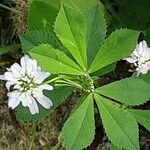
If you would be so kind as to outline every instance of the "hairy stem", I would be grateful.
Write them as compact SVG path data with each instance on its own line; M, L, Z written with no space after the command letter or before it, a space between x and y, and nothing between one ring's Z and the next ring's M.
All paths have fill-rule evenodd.
M33 150L34 143L35 139L36 127L36 123L34 121L32 124L32 134L31 141L29 146L29 150Z

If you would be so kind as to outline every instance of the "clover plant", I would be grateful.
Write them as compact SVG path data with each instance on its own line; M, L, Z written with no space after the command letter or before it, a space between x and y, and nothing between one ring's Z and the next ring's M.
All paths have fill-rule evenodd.
M150 110L135 109L136 106L146 103L150 97L150 78L149 74L138 77L132 77L123 79L100 87L96 87L94 77L95 75L103 75L113 70L116 62L130 55L136 46L139 35L138 31L127 29L117 29L109 35L106 34L106 22L104 18L105 12L102 6L93 1L94 6L92 5L90 0L84 2L83 0L84 5L80 1L76 1L72 0L70 4L65 1L62 3L58 3L54 1L49 1L35 0L30 3L28 22L29 31L21 36L20 37L24 53L28 54L37 61L44 71L49 72L54 75L52 77L46 80L46 84L51 84L55 87L53 91L45 91L45 95L49 97L53 102L53 106L48 110L39 106L40 109L38 114L32 115L26 107L19 106L16 113L18 121L39 121L44 119L54 111L56 107L57 107L63 103L73 90L79 90L82 96L78 98L77 105L65 123L62 130L61 135L62 140L67 150L77 150L84 149L92 143L95 133L95 110L98 110L103 124L104 129L108 137L112 144L111 149L116 149L139 150L139 134L138 123L142 125L147 129L150 130Z

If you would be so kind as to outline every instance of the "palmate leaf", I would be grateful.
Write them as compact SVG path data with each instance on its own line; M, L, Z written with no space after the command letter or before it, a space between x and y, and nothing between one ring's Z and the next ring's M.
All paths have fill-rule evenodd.
M25 107L19 106L17 109L16 117L18 121L39 121L43 120L55 110L56 108L57 107L62 104L71 93L73 90L72 88L68 87L59 87L54 90L49 92L50 91L45 91L45 95L51 99L53 103L53 106L49 109L47 109L43 108L40 104L39 107L39 114L32 115L29 110L29 108Z
M59 13L56 19L54 30L57 36L63 44L70 52L76 60L81 66L84 69L84 71L87 65L87 61L86 44L86 27L85 22L83 18L83 14L82 14L79 12L71 9L63 5L62 5L60 9Z
M103 43L106 35L106 23L102 12L101 7L96 6L92 8L87 11L85 15L86 16L87 32L87 50L88 64L90 65L96 55L96 54Z
M96 71L108 65L113 63L114 62L119 61L121 59L126 57L131 54L135 47L136 47L136 43L139 35L139 32L131 30L125 29L119 29L121 30L117 30L114 32L109 36L101 47L94 60L89 68L89 72L91 73Z
M131 114L131 115L135 116L134 117L137 121L138 122L142 125L147 129L150 131L150 110L144 110L132 109L128 109L128 110Z
M65 145L67 150L79 150L84 148L88 146L92 141L94 137L95 131L94 111L93 97L92 93L91 95L89 95L81 105L75 112L66 122L63 128L62 132L64 140Z
M47 44L43 44L41 45L36 47L29 51L29 55L30 54L32 58L36 59L39 64L42 68L42 69L51 73L54 74L62 73L67 74L81 75L84 74L80 67L74 62L63 52L59 50L53 48L51 45Z
M148 83L141 79L137 77L130 77L132 78L128 78L118 81L114 82L96 89L96 93L97 92L100 94L115 100L120 102L124 104L131 105L137 105L142 104L149 100L150 96L150 85Z
M102 3L98 0L62 0L63 4L67 5L66 6L78 11L82 11L81 12L85 11L90 8L91 8L99 4L99 5L104 7Z
M138 135L138 126L136 121L128 112L124 110L119 108L119 107L108 101L108 99L100 96L101 95L95 94L95 99L99 110L106 133L111 142L115 144L117 147L122 148L135 150L139 150Z
M58 12L61 4L61 0L43 0L45 1L41 0L34 0L34 1L30 3L30 5L28 15L28 25L29 31L39 30L43 30L47 31L51 33L53 33L53 25Z
M23 34L20 36L20 40L22 45L22 49L26 51L28 51L35 47L40 45L43 44L49 44L53 46L55 48L62 49L60 50L64 49L59 40L53 35L45 31L39 30L35 30L37 31L33 31Z

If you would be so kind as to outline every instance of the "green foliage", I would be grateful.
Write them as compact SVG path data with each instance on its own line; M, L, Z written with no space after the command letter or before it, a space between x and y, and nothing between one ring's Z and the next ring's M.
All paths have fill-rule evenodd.
M104 98L100 96L97 94L95 94L95 98L102 120L106 133L111 141L113 143L119 147L120 148L130 149L135 150L139 150L138 135L138 126L135 119L126 111L120 108L107 100L107 98Z
M39 30L43 30L47 31L51 33L53 33L53 24L57 15L57 14L59 10L60 4L60 0L43 0L45 1L41 0L33 0L35 1L31 2L29 9L28 18L28 25L29 31Z
M120 60L121 59L126 57L131 54L136 45L136 42L138 38L139 34L139 32L131 30L125 29L119 29L121 30L117 30L114 32L109 36L101 47L95 58L90 67L89 70L90 74L92 72L94 72L108 65Z
M98 3L102 8L103 6L103 11L104 9L104 7L102 3L98 0L81 0L83 1L79 0L62 0L63 4L67 5L66 6L78 11L82 12L87 10L88 9L93 7L97 5Z
M114 71L116 67L116 63L114 63L109 65L105 67L104 67L101 69L93 73L92 74L92 75L97 76L101 76L113 71Z
M115 145L112 143L111 144L110 150L126 150L121 148L120 148Z
M61 44L57 38L58 37L56 37L49 33L45 31L39 30L35 30L37 31L32 31L21 35L20 38L20 40L22 44L22 49L26 51L28 51L32 49L37 46L41 45L42 44L49 44L53 46L55 48L57 48L62 49L62 45Z
M97 92L100 94L115 100L127 105L137 105L142 104L149 100L150 96L150 86L146 82L141 79L136 77L131 77L133 78L128 78L118 81L114 82L96 89L96 93Z
M90 65L99 49L103 43L106 35L106 23L103 16L102 9L101 11L100 7L97 6L87 11L85 15L86 15L87 29L87 54L88 64Z
M28 20L29 28L29 33L19 36L24 50L29 53L31 57L36 59L43 70L63 78L55 81L54 85L62 86L67 80L68 86L77 84L82 87L81 96L77 102L69 118L64 125L62 132L63 141L67 150L78 150L83 149L90 145L94 137L95 131L94 108L94 96L107 135L112 143L112 149L124 149L139 150L138 135L138 127L137 122L150 129L148 110L141 110L127 109L129 105L139 105L144 103L150 99L150 75L146 75L139 77L134 77L121 80L98 88L94 91L94 81L92 77L94 75L101 76L115 69L116 62L130 55L135 48L139 34L139 32L128 29L121 29L114 31L105 41L106 33L106 23L104 17L105 10L100 2L98 5L98 0L46 0L33 0L30 4ZM53 107L47 111L39 105L40 113L35 115L31 115L28 109L20 106L17 110L17 119L24 121L37 121L45 118L54 111L56 107L62 104L67 96L71 93L72 89L64 87L61 87L49 92L44 93L53 101Z
M39 65L46 71L50 72L54 74L62 73L67 74L82 75L83 73L80 67L75 64L65 53L59 50L53 48L51 45L47 44L43 44L41 45L36 47L31 50L30 50L29 54L38 61Z
M3 47L0 46L0 55L7 54L5 53L13 52L19 49L20 48L20 44L13 44L15 45L11 45Z
M55 26L55 32L58 37L65 47L66 47L81 66L84 69L84 71L87 65L87 61L86 46L86 27L85 22L83 19L83 14L80 13L67 7L62 5L62 6L56 19Z
M46 109L44 108L40 105L38 105L39 109L39 114L32 115L27 107L19 106L17 109L16 117L18 121L40 121L46 119L47 116L54 112L54 111L58 106L62 104L71 93L73 91L72 88L68 87L59 87L54 90L49 92L47 91L45 91L45 95L51 99L53 103L53 105L50 109Z
M134 109L130 109L128 110L131 114L132 115L133 115L137 121L138 122L142 125L147 129L150 131L150 110L140 110L136 109L138 110Z
M66 145L67 150L79 150L84 148L91 144L92 141L94 137L95 131L94 111L93 97L92 93L91 95L89 95L81 105L75 112L66 122L62 131L63 136L65 145Z

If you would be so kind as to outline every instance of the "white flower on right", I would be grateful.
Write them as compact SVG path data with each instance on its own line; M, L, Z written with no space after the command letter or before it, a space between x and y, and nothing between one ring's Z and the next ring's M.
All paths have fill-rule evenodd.
M129 63L133 63L136 68L135 71L135 73L138 77L140 74L144 74L148 73L149 70L150 72L150 49L147 44L146 41L143 41L138 44L137 45L132 54L128 57L123 60L125 60L129 62Z
M43 90L53 90L53 86L46 84L43 83L43 82L46 78L50 76L50 73L42 71L40 67L37 65L37 61L33 59L32 60L29 56L25 55L25 56L21 58L21 65L17 64L19 63L14 63L11 67L6 70L8 71L3 74L5 75L0 75L0 79L2 80L6 80L6 88L8 89L9 93L7 94L8 96L8 106L13 109L14 109L21 103L24 107L28 107L32 115L33 114L39 113L39 109L37 103L37 102L43 106L44 108L48 109L53 105L51 100L43 94Z

